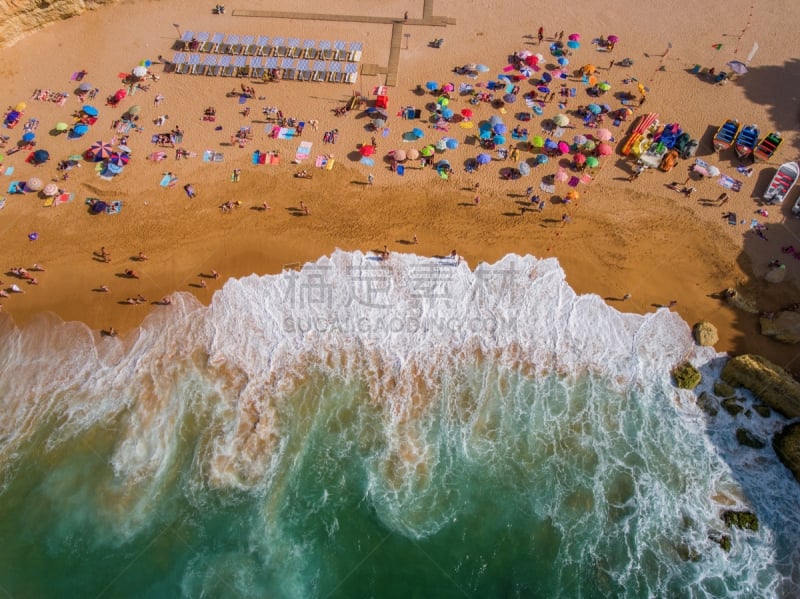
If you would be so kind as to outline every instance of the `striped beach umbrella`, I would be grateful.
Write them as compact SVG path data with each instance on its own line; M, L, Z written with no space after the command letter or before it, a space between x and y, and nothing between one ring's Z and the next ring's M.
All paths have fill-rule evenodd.
M110 158L113 151L112 144L101 141L97 141L90 147L87 153L94 161L98 162Z

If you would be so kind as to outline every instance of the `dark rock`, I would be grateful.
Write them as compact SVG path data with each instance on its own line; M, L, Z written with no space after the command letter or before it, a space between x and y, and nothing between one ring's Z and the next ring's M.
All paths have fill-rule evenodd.
M758 518L753 512L747 511L725 510L722 514L722 519L729 528L734 526L741 529L745 529L758 532L759 526Z
M773 447L782 463L792 472L796 480L800 483L800 423L794 423L786 426L777 434L773 438Z
M754 411L760 416L764 418L768 418L771 414L771 410L767 405L757 404L753 406Z
M696 401L699 408L712 417L717 415L718 411L717 401L709 394L703 391L698 397Z
M717 380L714 385L714 394L722 398L729 398L735 396L735 389L731 386L721 380Z
M788 418L795 418L800 417L800 384L788 373L781 367L758 355L746 354L729 359L722 372L721 378L730 385L747 388L763 403Z
M685 362L674 369L672 375L678 388L692 390L700 383L702 378L700 372L688 362Z
M744 409L742 405L737 401L737 398L730 398L722 401L721 404L722 408L726 410L729 414L735 417Z
M722 535L718 541L721 548L726 552L730 552L731 548L731 537L728 535Z
M765 447L766 443L751 432L744 428L737 428L736 433L736 437L739 444L757 449L761 449Z

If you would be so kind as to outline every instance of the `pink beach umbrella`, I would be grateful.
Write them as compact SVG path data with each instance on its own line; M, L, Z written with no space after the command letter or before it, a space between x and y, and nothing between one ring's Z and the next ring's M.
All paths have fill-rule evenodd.
M563 141L559 142L557 147L559 151L562 155L568 154L570 152L570 148L569 144Z
M615 44L619 41L619 37L616 35L609 35L607 38L608 41Z
M613 154L613 149L611 145L607 143L603 142L597 146L596 151L598 156L605 156Z
M609 141L613 136L610 130L604 128L596 130L595 134L596 138L601 141Z
M568 40L577 41L579 41L581 36L580 35L579 33L573 33L568 36Z
M569 175L568 174L564 168L560 168L556 174L554 176L554 180L558 182L565 182L569 179Z
M442 87L442 90L446 92L451 92L455 89L453 84L452 83L448 83Z
M411 160L415 160L419 158L420 154L418 150L413 148L406 152L407 159Z
M399 162L404 162L407 158L407 152L401 149L396 149L398 150L393 150L388 153L389 156Z

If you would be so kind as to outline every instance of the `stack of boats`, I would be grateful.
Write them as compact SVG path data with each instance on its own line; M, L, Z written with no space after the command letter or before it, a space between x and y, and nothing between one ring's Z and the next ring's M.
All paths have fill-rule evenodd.
M753 124L743 126L737 119L728 119L718 129L713 140L714 150L723 151L733 146L738 158L744 159L749 157L753 160L767 161L775 154L782 142L782 135L778 132L772 132L759 139L760 132L758 126Z
M676 163L678 158L689 158L695 155L699 142L688 133L683 131L678 123L660 125L657 113L648 113L640 117L621 151L623 155L632 155L638 159L638 163L649 168L660 168L665 171L671 170Z

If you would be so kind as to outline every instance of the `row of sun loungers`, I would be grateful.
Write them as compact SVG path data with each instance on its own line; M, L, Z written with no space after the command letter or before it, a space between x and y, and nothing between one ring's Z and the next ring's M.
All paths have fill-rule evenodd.
M342 62L257 56L203 55L196 53L187 54L180 52L175 54L172 61L175 73L201 75L231 77L246 77L261 78L270 71L279 73L281 79L287 80L332 82L337 83L355 83L358 76L358 64L351 62Z
M206 32L196 33L187 30L180 38L184 51L241 56L251 56L357 62L361 60L363 46L361 42L326 41L306 40L302 41L298 38L289 38L245 35L241 36L233 34L226 35L221 33L210 34Z

